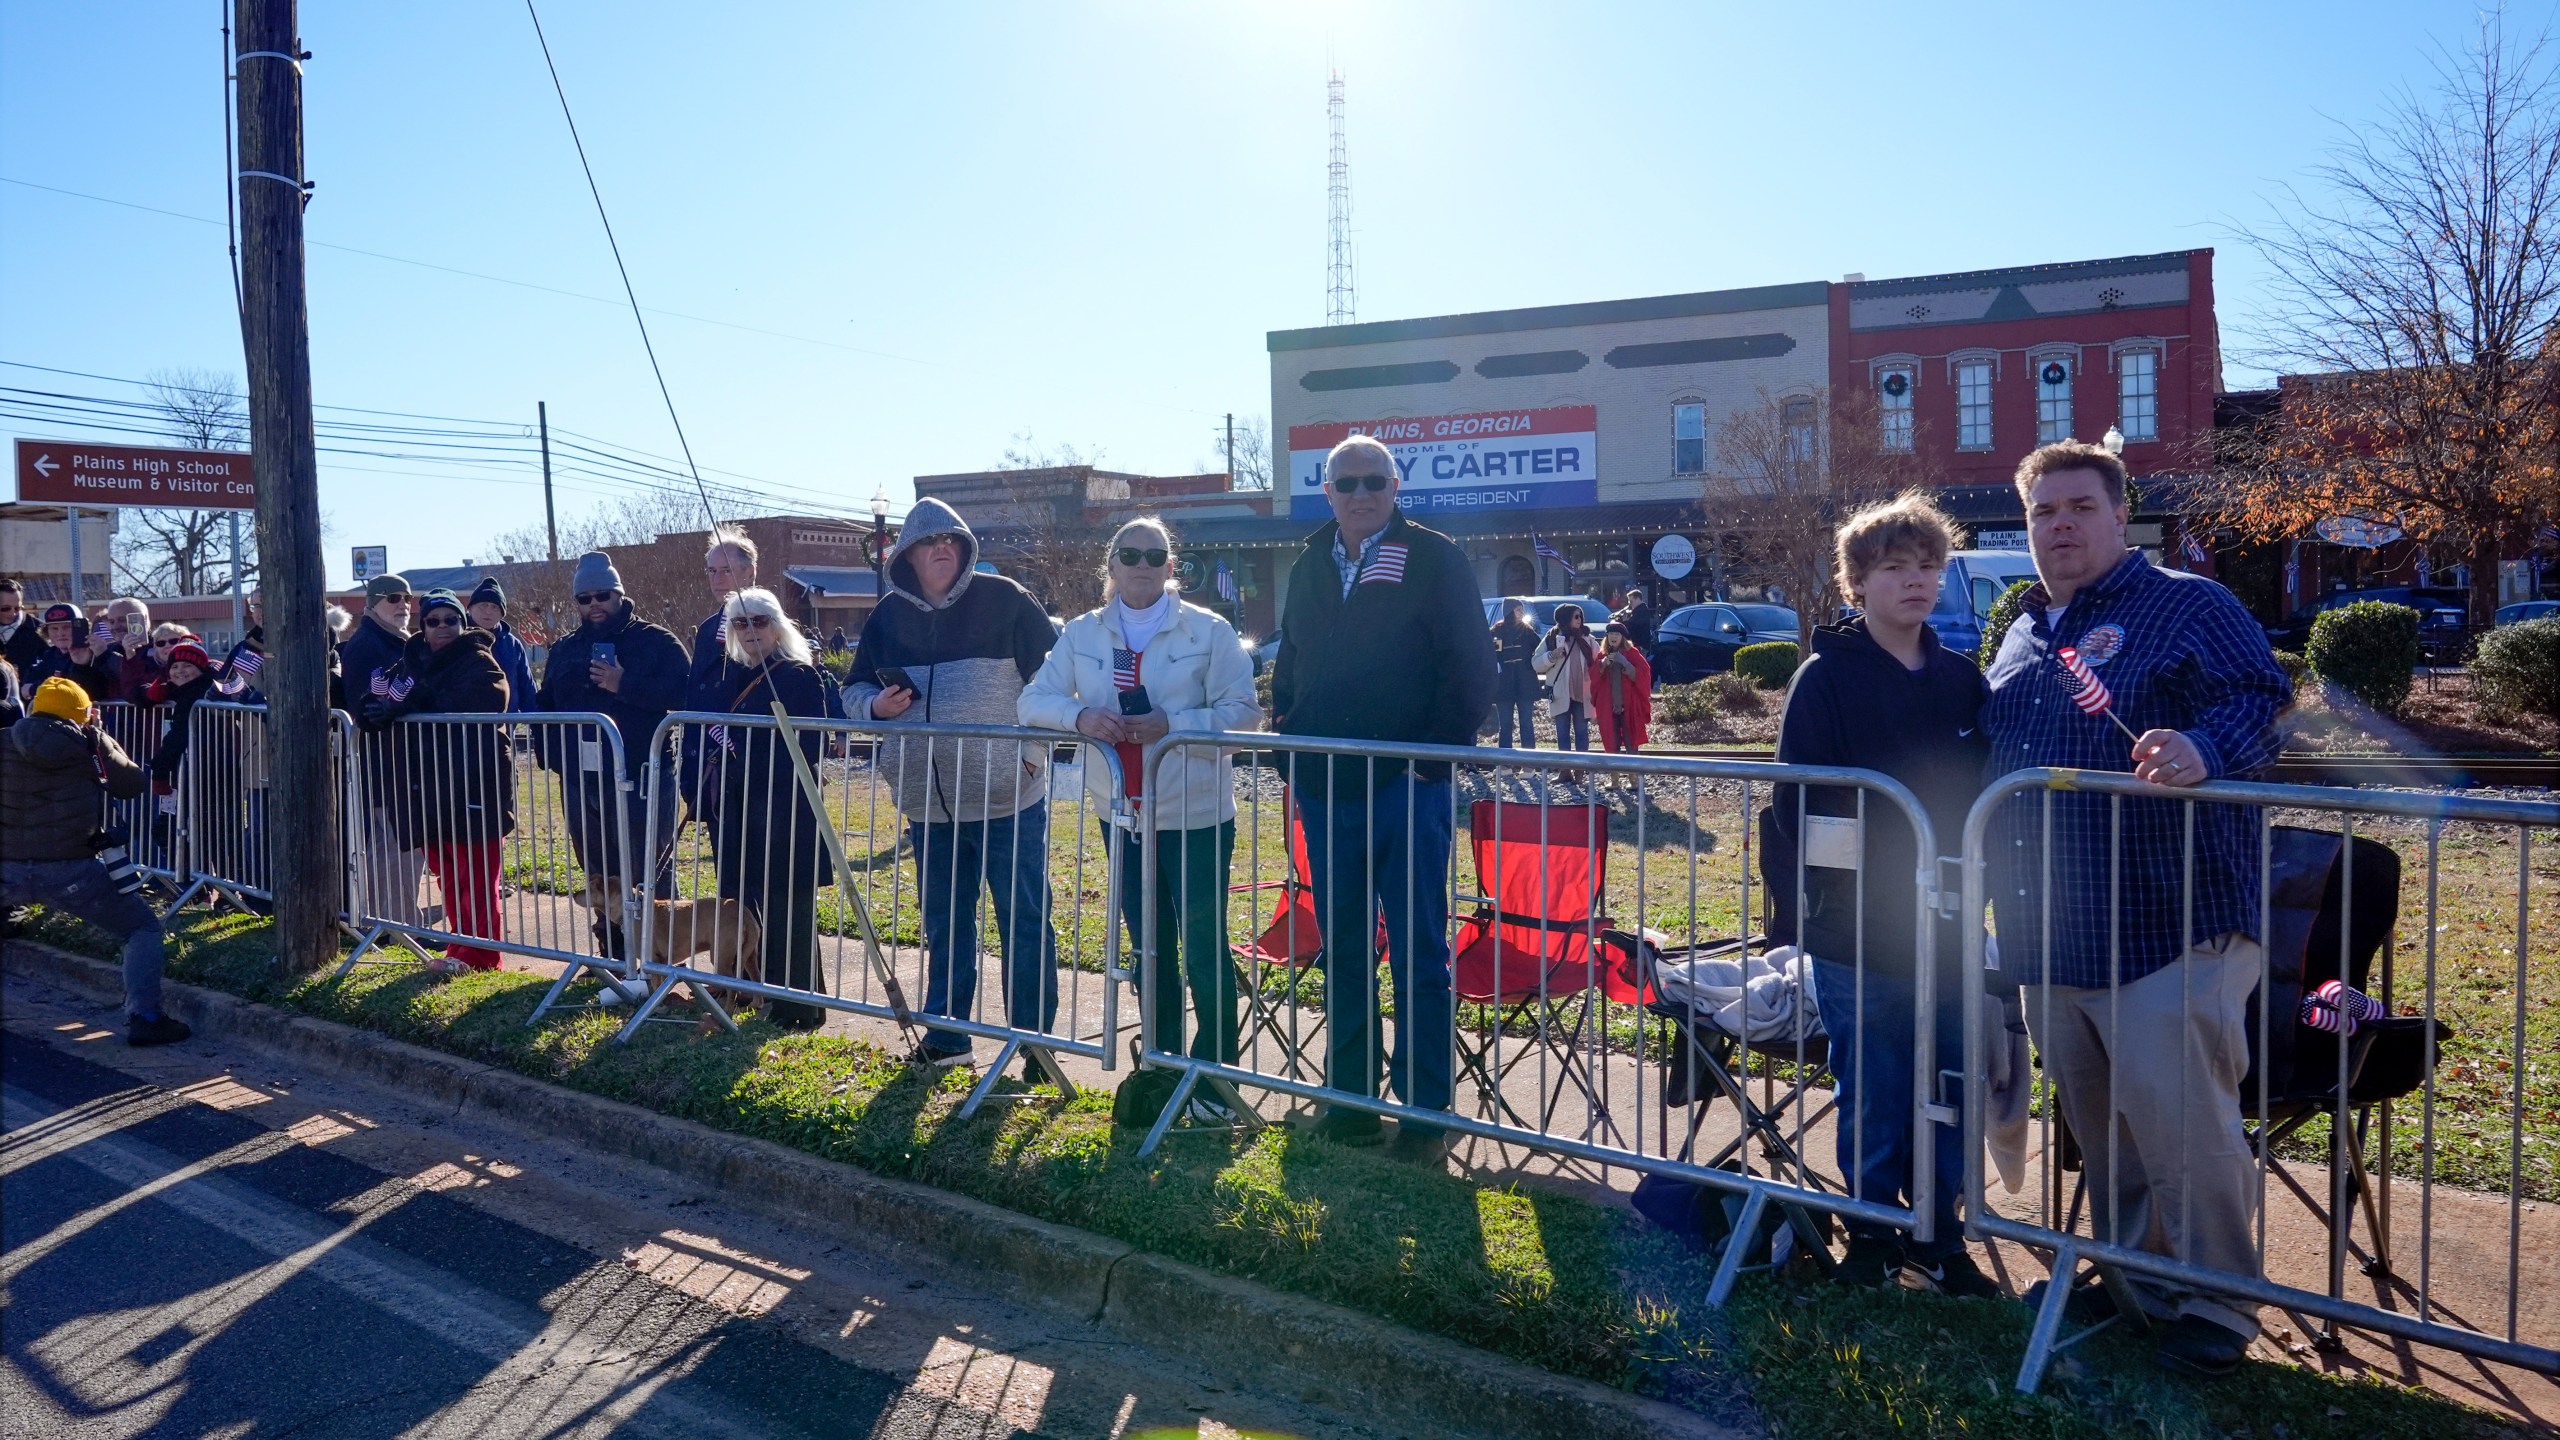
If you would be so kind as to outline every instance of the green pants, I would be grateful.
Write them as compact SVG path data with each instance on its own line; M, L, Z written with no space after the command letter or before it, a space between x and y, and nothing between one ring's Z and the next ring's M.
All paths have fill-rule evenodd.
M1241 999L1226 934L1228 876L1236 827L1231 819L1214 827L1162 832L1157 836L1156 939L1152 1009L1146 1028L1151 1047L1168 1052L1182 1051L1184 996L1187 989L1198 1021L1187 1053L1194 1058L1231 1063L1237 1058ZM1130 956L1141 956L1144 945L1144 857L1142 836L1124 831L1115 836L1106 824L1104 834L1120 843L1119 875L1121 911L1128 930Z

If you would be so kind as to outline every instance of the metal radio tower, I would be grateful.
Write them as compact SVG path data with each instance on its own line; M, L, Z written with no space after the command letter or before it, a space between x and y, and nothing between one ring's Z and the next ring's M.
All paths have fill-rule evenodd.
M1330 240L1327 288L1327 325L1336 325L1356 322L1356 291L1351 230L1350 186L1345 125L1345 81L1338 70L1331 71L1327 90L1330 142L1328 171Z

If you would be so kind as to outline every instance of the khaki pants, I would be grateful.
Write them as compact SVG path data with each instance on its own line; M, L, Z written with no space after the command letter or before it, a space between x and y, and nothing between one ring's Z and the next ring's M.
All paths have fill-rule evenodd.
M2179 960L2137 981L2114 987L2028 986L2025 1012L2082 1153L2092 1233L2103 1240L2254 1278L2261 1274L2256 1246L2257 1176L2242 1123L2239 1088L2248 1067L2245 1009L2261 978L2262 946L2245 936L2229 934L2197 943ZM2145 1281L2145 1298L2167 1314L2200 1316L2247 1335L2257 1331L2257 1306L2184 1292Z

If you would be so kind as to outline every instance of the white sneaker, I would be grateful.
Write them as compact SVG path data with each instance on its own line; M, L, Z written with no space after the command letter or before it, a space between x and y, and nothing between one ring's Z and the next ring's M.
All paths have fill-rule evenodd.
M596 996L595 1003L603 1008L617 1008L645 999L646 990L635 982L628 982L607 978Z

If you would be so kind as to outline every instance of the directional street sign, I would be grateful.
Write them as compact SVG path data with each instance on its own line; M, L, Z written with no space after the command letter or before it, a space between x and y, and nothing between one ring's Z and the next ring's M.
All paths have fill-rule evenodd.
M19 438L16 442L16 497L23 502L93 508L124 507L254 510L256 494L250 453L243 451L214 451Z

